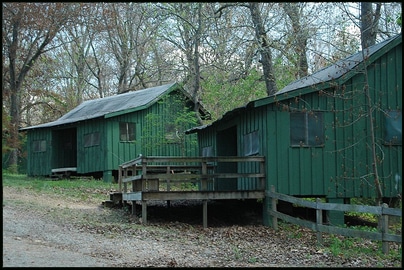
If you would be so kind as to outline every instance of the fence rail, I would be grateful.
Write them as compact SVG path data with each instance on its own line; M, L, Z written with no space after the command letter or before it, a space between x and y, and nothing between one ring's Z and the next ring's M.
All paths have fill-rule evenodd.
M158 156L146 157L142 156L124 163L119 166L119 177L118 181L119 187L119 192L128 193L127 183L132 183L132 191L159 191L159 185L163 183L167 184L166 191L170 191L170 181L199 182L201 191L206 191L208 187L207 184L211 183L217 179L236 178L255 178L259 179L259 190L265 190L265 158L261 156L245 157L230 156L208 157L166 157ZM218 163L259 163L259 167L257 172L245 172L241 173L227 172L223 172L219 173L216 171Z
M395 216L402 217L402 209L392 208L388 208L387 204L383 204L382 206L371 206L344 204L328 203L322 203L318 197L315 202L312 202L284 194L276 193L274 187L272 186L270 191L266 191L266 196L271 199L272 208L268 211L272 218L272 225L274 229L278 230L278 218L288 222L308 228L316 232L317 241L322 244L322 233L335 234L351 237L356 237L379 241L382 241L382 251L385 255L389 253L389 242L395 242L402 243L402 235L389 234L388 219L389 216ZM379 232L374 232L362 231L354 229L344 228L326 225L323 224L323 210L350 212L368 213L378 215L380 216L380 225ZM299 219L277 211L277 200L280 200L295 204L316 210L316 222Z

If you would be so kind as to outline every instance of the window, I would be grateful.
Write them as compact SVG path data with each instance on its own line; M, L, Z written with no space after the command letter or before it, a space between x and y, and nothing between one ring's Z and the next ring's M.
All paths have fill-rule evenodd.
M85 134L84 137L84 147L88 147L95 146L100 144L100 139L99 132L95 132L93 133Z
M166 123L165 126L165 138L167 141L167 143L179 143L181 140L182 133L179 132L174 123Z
M119 123L120 135L120 141L122 142L126 142L135 141L135 123L124 122L120 122L122 123Z
M202 156L205 157L212 157L213 155L213 147L211 146L206 146L208 147L203 147L202 150Z
M324 146L324 130L323 113L317 112L309 112L305 113L297 112L292 112L290 115L290 140L291 146L307 147Z
M259 136L257 131L255 131L244 135L244 154L245 156L249 156L254 155L259 153Z
M393 110L389 111L388 110L386 114L385 115L385 139L384 137L385 144L392 145L401 145L402 143L402 115L401 111Z
M46 152L46 140L36 140L38 141L33 141L33 152Z

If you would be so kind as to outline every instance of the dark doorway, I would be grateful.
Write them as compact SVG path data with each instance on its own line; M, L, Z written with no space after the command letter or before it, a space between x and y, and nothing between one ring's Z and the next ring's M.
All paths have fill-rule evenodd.
M77 143L76 128L69 128L71 129L54 130L52 133L52 169L59 168L77 167Z
M218 156L237 156L237 130L236 126L234 126L229 128L222 131L218 132L217 137L217 151ZM226 191L237 190L237 178L229 178L223 179L219 178L215 183L215 190ZM237 163L231 162L219 162L217 166L217 173L237 173Z

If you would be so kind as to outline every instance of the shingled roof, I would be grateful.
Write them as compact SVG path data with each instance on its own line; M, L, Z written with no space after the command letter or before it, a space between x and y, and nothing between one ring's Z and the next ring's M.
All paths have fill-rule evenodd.
M61 125L87 120L102 117L106 118L145 109L156 102L165 94L177 89L183 90L184 94L188 94L176 83L171 83L160 86L129 92L108 97L85 101L72 110L55 121L29 127L22 128L19 130L26 130L30 129L51 127Z

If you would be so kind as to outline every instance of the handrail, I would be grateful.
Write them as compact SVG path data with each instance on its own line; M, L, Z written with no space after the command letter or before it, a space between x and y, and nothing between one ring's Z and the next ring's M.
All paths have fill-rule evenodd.
M119 192L127 193L127 183L132 181L132 191L146 191L148 190L143 180L150 180L156 178L167 181L186 181L188 177L180 176L176 177L175 170L194 173L190 178L190 183L198 178L201 182L201 190L207 190L207 182L217 178L260 178L260 184L259 190L265 190L265 157L261 156L248 156L244 157L236 156L227 156L205 157L195 156L189 157L167 156L141 156L129 161L122 163L119 167L119 176L118 180L119 186ZM222 173L215 172L217 164L223 162L235 162L239 163L246 162L260 162L259 172L244 172L240 173L236 172ZM133 183L140 180L141 184ZM166 179L161 179L165 176ZM130 173L137 176L130 175Z

